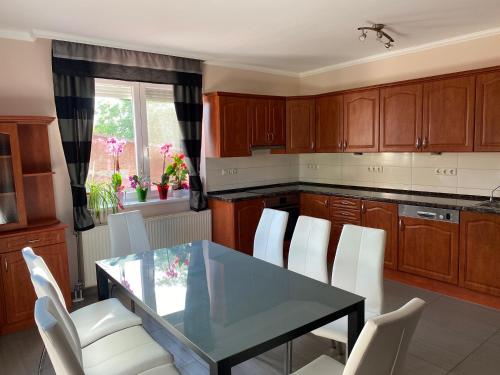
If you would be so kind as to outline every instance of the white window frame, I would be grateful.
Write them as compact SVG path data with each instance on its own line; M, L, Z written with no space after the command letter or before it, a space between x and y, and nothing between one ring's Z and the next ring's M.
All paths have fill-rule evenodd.
M95 85L126 86L131 88L134 125L134 137L136 148L135 152L136 156L136 161L137 173L142 175L152 183L150 172L150 164L147 114L146 93L146 89L151 88L155 89L168 90L171 85L116 80L106 79L95 79ZM131 188L126 185L127 198L125 203L134 201L135 194L130 194ZM155 189L151 188L148 197L154 199L158 197L158 193ZM183 194L187 196L189 194Z

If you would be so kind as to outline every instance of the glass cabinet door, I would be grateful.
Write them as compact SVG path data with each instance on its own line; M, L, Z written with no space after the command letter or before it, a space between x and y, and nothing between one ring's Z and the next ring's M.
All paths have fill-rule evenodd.
M22 176L22 168L19 150L19 144L16 124L0 124L0 230L6 230L15 229L26 225L26 218Z

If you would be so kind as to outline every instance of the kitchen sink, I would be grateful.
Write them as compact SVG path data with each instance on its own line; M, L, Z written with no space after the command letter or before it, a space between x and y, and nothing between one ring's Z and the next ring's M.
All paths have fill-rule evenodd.
M478 206L491 208L500 209L500 200L495 200L493 201L487 201L479 203Z

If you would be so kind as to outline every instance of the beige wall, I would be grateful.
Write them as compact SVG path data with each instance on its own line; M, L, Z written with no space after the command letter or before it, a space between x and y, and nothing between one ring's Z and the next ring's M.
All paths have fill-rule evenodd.
M300 94L314 94L338 90L360 87L370 85L397 81L477 68L500 65L500 35L489 37L435 48L413 53L362 64L318 74L302 77L300 81Z
M221 91L269 95L297 95L299 92L299 78L286 76L225 67L204 64L204 92Z

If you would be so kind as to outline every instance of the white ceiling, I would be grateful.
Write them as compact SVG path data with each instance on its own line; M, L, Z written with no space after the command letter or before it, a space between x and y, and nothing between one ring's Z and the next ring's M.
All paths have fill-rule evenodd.
M247 66L293 74L306 72L377 55L391 53L447 39L484 31L490 34L500 30L492 30L500 27L500 0L494 0L357 0L142 0L18 0L14 1L2 0L0 4L0 35L19 37L28 36L56 38L173 54L181 56L199 58L220 64ZM393 52L389 52L371 36L364 42L359 42L356 28L371 22L384 23L396 42Z

